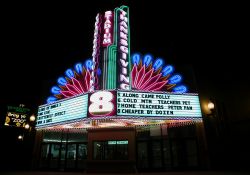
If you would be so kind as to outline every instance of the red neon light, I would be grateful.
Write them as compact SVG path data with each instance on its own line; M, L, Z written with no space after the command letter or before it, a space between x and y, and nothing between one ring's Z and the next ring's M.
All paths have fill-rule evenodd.
M67 80L68 83L64 86L59 86L64 90L60 91L64 98L65 97L71 97L82 93L87 92L90 90L90 78L91 76L89 71L88 70L84 70L83 73L77 76L77 79L73 77L72 78Z
M146 68L145 65L142 66L134 64L133 68L131 72L132 82L132 87L133 89L149 91L160 91L168 82L169 81L162 78L162 74L154 71L155 70L151 67Z

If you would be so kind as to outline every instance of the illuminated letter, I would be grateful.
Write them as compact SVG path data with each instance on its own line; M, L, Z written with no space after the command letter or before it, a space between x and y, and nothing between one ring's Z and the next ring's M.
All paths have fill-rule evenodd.
M122 70L122 74L127 75L127 68L123 67Z
M123 61L125 60L120 59L121 64L123 67L127 67L128 66L128 62Z
M120 38L127 40L128 40L127 35L122 32L120 32Z
M125 77L127 76L121 74L120 77L120 81L122 82L129 83L129 77Z
M113 103L111 102L114 97L112 93L111 92L103 91L99 91L94 93L90 96L90 101L92 102L89 107L89 113L93 115L98 115L98 116L102 115L106 115L111 113L113 111L114 107Z
M128 54L128 48L124 46L120 46L120 50L125 53Z
M120 21L120 26L122 26L126 28L128 28L127 23L123 21L121 23Z
M120 26L120 31L125 33L126 35L128 33L128 29L127 29L122 26Z
M111 28L111 22L109 20L109 23L106 23L105 21L104 28L104 29L108 29Z
M120 43L121 45L128 46L128 42L126 40L122 39L121 38Z
M106 37L103 41L103 44L107 44L111 43L111 39L109 38L106 39Z
M111 34L109 33L105 33L104 36L104 38L110 38L111 36Z
M126 53L122 53L122 59L126 60L127 58L127 54Z
M120 83L120 88L122 89L129 90L129 85L127 84L122 83L121 85Z

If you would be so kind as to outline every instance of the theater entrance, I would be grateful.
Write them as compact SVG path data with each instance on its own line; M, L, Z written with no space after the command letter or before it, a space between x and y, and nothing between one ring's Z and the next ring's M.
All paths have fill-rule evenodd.
M89 151L87 163L87 172L135 172L136 168L136 164L135 141L135 128L126 128L106 128L94 129L88 130L88 149Z

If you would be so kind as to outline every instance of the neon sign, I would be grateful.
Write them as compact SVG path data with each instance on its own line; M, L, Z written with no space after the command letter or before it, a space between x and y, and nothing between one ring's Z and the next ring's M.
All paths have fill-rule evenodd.
M88 117L87 116L87 110L88 94L83 94L85 95L82 95L67 99L58 101L50 104L39 106L38 111L36 126L41 127L53 125L67 122L74 121Z
M90 73L92 65L92 61L88 59L85 63L84 67L81 63L77 63L74 67L76 68L74 69L67 69L65 73L66 77L59 77L57 81L58 85L51 88L51 91L54 96L50 96L47 100L47 103L51 103L56 101L60 99L71 97L90 91L90 85L91 73Z
M113 15L112 11L106 11L105 13L104 20L105 18L104 27L104 34L103 41L102 45L105 47L110 46L108 45L112 44L112 38L113 26L112 21L113 23Z
M5 126L9 126L24 127L27 122L27 118L30 114L30 109L28 108L24 108L24 107L20 105L19 107L13 106L7 106L7 112L5 120Z
M173 66L165 63L163 58L154 57L150 54L143 55L138 53L133 54L130 58L130 33L129 10L128 6L121 6L111 11L107 11L103 14L100 13L96 16L93 45L92 60L87 60L84 64L78 63L72 68L66 70L64 76L58 78L57 85L51 88L52 95L47 100L48 106L40 106L39 110L37 126L41 127L68 122L67 126L70 126L70 122L77 123L82 126L98 126L98 119L107 118L118 121L118 123L112 123L112 126L119 125L119 121L129 121L129 126L132 122L133 118L145 118L151 120L165 120L169 119L177 120L181 119L196 120L201 117L200 104L197 94L187 94L188 89L183 83L183 78L180 74L176 72ZM124 122L122 126L128 125ZM70 98L63 101L64 98ZM93 124L95 120L96 125Z
M93 91L94 89L98 89L98 76L97 72L99 63L100 51L100 43L101 27L101 15L99 14L97 14L96 18L94 34L93 46L93 50L92 54L93 62L91 75L90 86L90 91Z
M157 58L154 62L153 57L153 56L147 53L144 57L137 53L136 53L132 55L132 61L133 67L131 73L132 89L144 91L165 91L170 92L183 93L187 92L187 90L186 86L182 85L180 85L182 78L182 76L178 74L172 75L174 71L174 70L173 66L169 65L168 65L164 67L163 61L161 58Z
M199 100L198 96L194 94L181 94L159 93L139 92L121 91L117 91L117 115L122 117L127 116L135 116L152 117L171 118L198 118L202 117L201 112Z
M129 66L129 47L128 36L129 32L128 25L128 13L126 12L122 9L120 9L119 20L119 31L118 29L119 39L118 47L119 55L119 62L121 71L120 72L119 77L120 87L118 88L128 90L130 89L130 85Z
M198 95L196 94L180 94L164 92L152 92L112 90L101 91L89 92L85 94L63 100L60 100L51 104L39 106L37 122L37 127L43 127L60 123L91 119L110 118L124 119L138 117L157 119L196 119L202 117Z
M130 73L132 89L140 91L162 91L180 93L186 93L188 90L186 86L181 83L183 79L181 75L174 72L174 68L172 65L168 65L164 66L162 59L158 58L154 61L153 56L149 54L143 55L136 53L132 55L132 63L133 67ZM54 96L48 97L47 104L55 101L58 99L66 98L81 94L87 92L91 91L90 78L91 80L91 71L93 66L93 62L91 60L87 60L84 67L81 63L77 63L74 67L76 69L67 69L65 73L66 77L58 77L58 85L52 87L51 91ZM123 60L121 61L127 65L129 64Z
M115 92L113 91L96 91L90 95L89 102L89 106L88 110L89 114L89 117L96 117L111 116L115 116L116 114L116 99Z

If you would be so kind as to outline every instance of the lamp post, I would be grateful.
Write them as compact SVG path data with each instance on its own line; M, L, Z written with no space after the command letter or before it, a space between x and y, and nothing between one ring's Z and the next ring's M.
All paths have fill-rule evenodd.
M35 121L36 119L35 115L31 115L29 118L28 122L25 124L23 132L23 135L19 135L18 138L18 140L23 141L24 139L24 135L26 135L28 140L29 136L30 138L31 133L34 128Z

